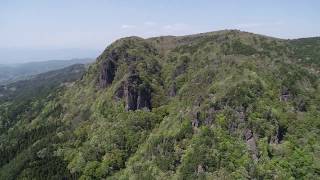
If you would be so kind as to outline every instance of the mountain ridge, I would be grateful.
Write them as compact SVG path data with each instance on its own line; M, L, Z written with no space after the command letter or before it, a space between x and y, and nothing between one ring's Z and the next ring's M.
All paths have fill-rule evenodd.
M112 43L105 50L74 85L54 92L45 99L43 105L36 111L35 106L27 113L21 113L16 125L1 134L0 143L1 154L7 154L1 159L0 178L5 179L41 178L108 179L272 179L279 178L316 179L319 175L319 150L320 118L319 74L315 71L309 71L309 68L319 69L317 51L306 51L305 38L295 44L290 40L284 40L230 30L180 37L158 37L147 39L136 37L123 38ZM307 47L317 48L316 41L307 42ZM28 137L25 143L14 142L20 137ZM303 60L306 54L311 58Z
M89 58L85 58L81 59L61 60L53 60L37 62L32 62L16 64L8 64L0 65L0 72L1 70L0 76L1 76L0 80L0 84L6 84L11 82L15 82L15 81L27 79L34 75L57 69L63 68L69 66L73 64L87 64L92 62L93 60Z

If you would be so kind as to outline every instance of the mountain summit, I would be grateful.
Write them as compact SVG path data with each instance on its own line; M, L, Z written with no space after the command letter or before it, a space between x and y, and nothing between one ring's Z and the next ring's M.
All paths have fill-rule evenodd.
M34 99L25 111L17 111L6 108L10 102L1 104L0 119L1 126L0 149L0 179L236 179L317 179L320 174L320 141L320 133L319 38L310 38L291 40L286 40L235 30L225 30L186 36L167 36L145 39L138 37L130 37L117 40L108 47L87 70L83 77L70 86L65 86L54 91L46 98ZM7 123L13 121L17 123Z

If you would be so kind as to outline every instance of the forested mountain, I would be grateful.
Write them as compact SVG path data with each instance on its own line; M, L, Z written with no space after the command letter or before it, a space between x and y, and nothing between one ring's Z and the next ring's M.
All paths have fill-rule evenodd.
M35 97L46 97L50 93L56 88L63 86L70 86L76 80L80 79L84 73L86 69L86 65L82 64L76 64L64 68L43 73L36 75L26 80L22 80L8 84L0 86L0 102L11 102L15 101L15 103L21 102L27 99L31 99Z
M169 36L145 39L137 37L119 39L106 48L80 79L71 85L52 89L48 95L29 100L28 106L21 109L4 108L13 101L2 102L0 112L1 131L0 142L0 179L320 179L320 125L319 42L319 38L310 38L294 40L285 40L234 30L219 31L179 37Z
M56 70L70 66L76 64L87 64L93 62L93 60L89 58L84 58L82 59L60 60L54 60L37 62L33 62L17 64L0 65L0 85L3 84L8 84L16 81L28 79L35 75L46 72Z
M0 124L0 132L1 134L11 127L20 120L19 116L25 112L30 110L30 113L35 113L32 107L33 104L36 103L37 107L46 103L47 96L59 89L62 89L66 87L72 86L76 80L80 79L86 70L86 66L82 64L76 64L62 69L51 71L37 75L27 80L23 80L12 83L5 85L0 86L0 105L1 109Z

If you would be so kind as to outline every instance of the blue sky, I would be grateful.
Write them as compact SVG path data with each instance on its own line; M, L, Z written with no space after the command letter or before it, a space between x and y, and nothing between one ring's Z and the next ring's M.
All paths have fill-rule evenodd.
M133 35L144 37L163 35L180 35L225 29L237 29L283 38L294 38L316 36L320 36L320 0L223 0L138 0L31 0L0 0L0 63L6 63L58 59L89 57L95 57L111 42L121 37Z

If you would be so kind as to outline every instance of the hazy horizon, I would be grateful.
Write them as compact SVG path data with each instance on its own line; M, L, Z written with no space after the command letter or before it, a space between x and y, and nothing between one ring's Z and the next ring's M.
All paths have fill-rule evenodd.
M35 62L39 62L57 60L70 60L74 59L91 58L96 58L101 52L100 50L88 49L71 49L73 48L65 49L41 49L15 48L11 48L3 49L5 48L0 48L0 65L20 64L24 63Z
M119 38L133 35L146 38L163 35L183 35L227 29L236 29L286 39L320 36L320 29L318 7L320 7L320 1L312 0L306 2L288 0L278 1L274 0L259 2L252 0L231 0L227 2L203 0L197 1L187 0L182 2L177 0L170 1L168 0L152 2L144 0L120 1L111 0L105 1L64 1L60 0L54 1L10 0L0 1L0 22L1 26L0 33L0 64L17 63L35 61L45 61L55 59L67 59L88 57L94 58L100 54L110 43Z

